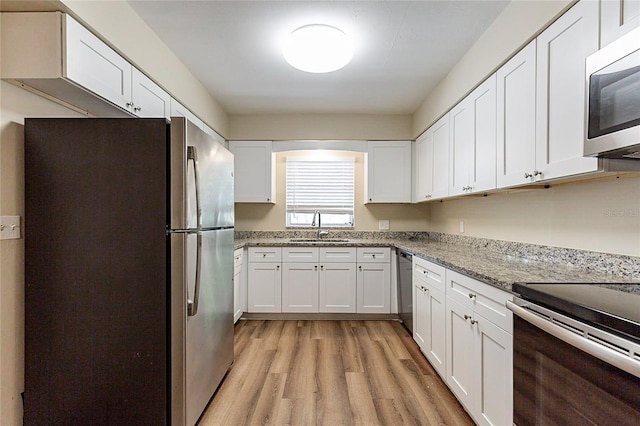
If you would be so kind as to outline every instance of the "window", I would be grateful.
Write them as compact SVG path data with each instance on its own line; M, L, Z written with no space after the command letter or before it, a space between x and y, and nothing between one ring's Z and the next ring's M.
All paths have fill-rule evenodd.
M286 227L308 227L312 224L314 213L318 210L321 214L322 227L353 227L354 219L354 158L343 159L320 160L292 157L288 157L286 164Z

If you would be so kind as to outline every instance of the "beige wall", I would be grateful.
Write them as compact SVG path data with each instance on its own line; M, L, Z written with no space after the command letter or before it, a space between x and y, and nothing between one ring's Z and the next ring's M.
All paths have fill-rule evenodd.
M411 115L325 114L276 114L274 115L231 115L229 120L230 140L258 140L325 139L396 140L404 140L411 139Z
M378 220L390 220L390 231L424 231L428 229L429 209L428 205L376 204L364 204L364 154L359 152L341 152L335 151L334 156L340 156L355 157L355 230L364 231L378 230ZM276 204L236 203L236 229L244 231L261 230L285 230L286 192L286 155L302 155L313 156L315 151L297 151L293 152L281 152L276 155Z
M545 1L541 0L514 0L509 4L492 24L442 81L436 86L413 116L412 131L412 138L416 138L440 117L443 115L483 80L490 75L514 53L522 47L535 36L553 20L566 10L574 1L562 0Z
M22 423L22 405L20 393L24 390L24 239L17 240L0 240L0 425L14 425ZM21 215L24 224L24 150L23 129L24 117L77 117L81 115L5 82L0 81L0 215Z
M640 177L594 182L577 183L545 189L523 190L480 197L448 201L431 205L430 230L459 235L459 222L464 221L465 233L460 235L521 242L636 256L640 256Z

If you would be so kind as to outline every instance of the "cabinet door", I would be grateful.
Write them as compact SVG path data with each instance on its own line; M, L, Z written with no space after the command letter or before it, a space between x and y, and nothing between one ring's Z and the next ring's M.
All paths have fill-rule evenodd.
M433 174L432 170L433 158L433 131L431 127L416 140L416 168L415 172L416 186L416 202L420 202L427 201L431 198L433 185L432 178Z
M237 322L242 315L243 311L244 302L244 293L243 288L244 286L242 274L243 264L243 249L238 249L234 251L234 322Z
M248 312L273 312L277 313L281 312L281 272L280 263L256 262L251 262L248 268Z
M513 414L513 340L512 336L483 317L474 314L475 326L475 359L473 368L477 375L477 390L474 400L473 416L479 425L511 425Z
M476 379L474 370L475 366L474 345L474 329L471 323L472 311L456 302L447 295L446 300L446 338L447 342L446 359L446 381L449 387L464 406L470 411L473 406L474 386Z
M426 357L427 347L427 335L429 328L429 321L428 302L429 288L420 278L417 271L414 271L414 277L413 281L414 291L414 300L413 304L414 308L414 320L413 337L416 342Z
M170 117L170 102L171 98L168 93L161 88L154 82L138 70L133 67L132 74L132 109L135 114L140 117Z
M411 141L368 141L367 166L365 180L365 203L402 203L411 202Z
M600 48L601 48L612 42L640 25L640 0L600 0L601 14L601 25Z
M446 301L444 292L439 291L433 288L429 288L427 302L427 316L428 314L427 325L426 346L424 351L427 358L436 371L443 377L446 377L446 319L447 315L446 308Z
M68 15L65 15L66 39L66 61L64 61L64 74L73 81L123 109L130 110L130 106L132 91L132 65Z
M358 265L357 278L357 313L390 313L390 263L363 263Z
M449 116L450 124L449 169L449 185L448 194L452 196L458 195L468 192L469 176L470 163L473 157L472 149L474 132L474 103L469 95L450 111Z
M471 97L473 104L474 118L473 137L470 150L469 173L469 193L481 192L496 189L496 157L497 135L496 131L497 119L496 74L494 74L472 92Z
M294 263L283 263L282 268L282 312L318 312L318 264L314 262L296 262Z
M534 177L530 176L535 171L535 109L536 81L535 77L536 67L536 40L530 43L497 71L497 187L502 188L532 182Z
M272 153L272 141L230 141L229 145L230 151L234 154L235 162L235 179L234 183L235 187L235 202L244 202L275 203L275 184L274 180L275 166L275 157Z
M594 1L580 1L570 9L541 34L537 39L537 59L536 134L536 170L542 173L540 178L549 179L594 171L598 170L598 158L583 158L585 131L585 61L588 56L598 50L599 17L599 3Z
M356 263L342 263L321 263L319 277L319 312L336 313L356 313Z
M449 114L446 114L433 125L433 147L432 170L433 174L432 179L433 186L431 199L437 199L447 197L449 188L449 141L450 137L449 132Z
M172 98L170 100L170 115L173 117L184 117L188 120L197 125L197 127L202 128L204 127L204 123L194 114L183 105L179 103L176 99Z

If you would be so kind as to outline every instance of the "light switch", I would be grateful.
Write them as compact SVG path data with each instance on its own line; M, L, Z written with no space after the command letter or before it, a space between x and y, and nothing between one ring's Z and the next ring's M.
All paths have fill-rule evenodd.
M379 220L379 230L389 230L389 229L390 223L389 225L389 220Z
M20 216L0 216L0 239L4 240L7 239L21 239Z

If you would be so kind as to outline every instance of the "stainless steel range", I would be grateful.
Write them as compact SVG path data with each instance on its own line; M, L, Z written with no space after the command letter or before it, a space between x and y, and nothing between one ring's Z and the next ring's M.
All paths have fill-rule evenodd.
M519 426L536 425L640 425L640 284L529 283L513 285L513 291L520 295L506 305L514 314L514 352L513 356L514 380L514 424Z

